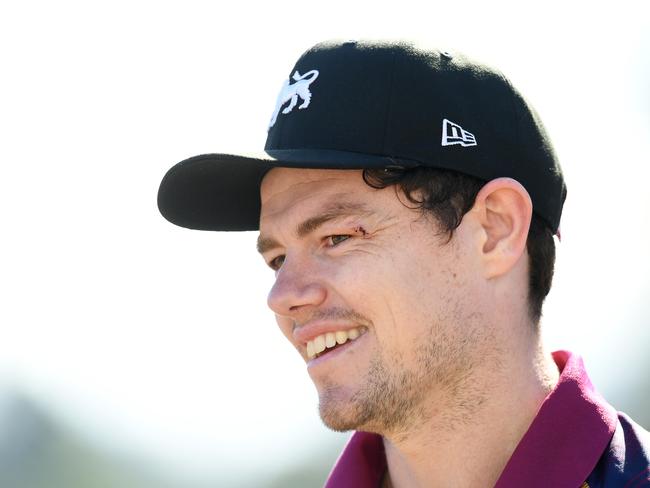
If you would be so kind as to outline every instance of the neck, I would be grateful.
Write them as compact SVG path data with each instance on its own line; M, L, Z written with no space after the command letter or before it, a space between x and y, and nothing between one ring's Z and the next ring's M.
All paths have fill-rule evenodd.
M413 488L429 486L446 486L483 487L495 484L517 445L529 427L542 403L557 382L559 374L550 354L545 352L537 334L527 341L529 347L513 346L492 360L484 362L485 366L463 385L464 390L473 389L477 392L473 408L469 412L466 405L467 395L457 398L429 398L425 401L434 406L418 425L394 435L384 433L384 442L388 467L385 485L397 488Z

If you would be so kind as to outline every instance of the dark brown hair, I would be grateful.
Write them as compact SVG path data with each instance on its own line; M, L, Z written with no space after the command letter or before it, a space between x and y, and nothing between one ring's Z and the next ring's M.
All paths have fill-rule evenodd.
M463 216L473 207L477 194L486 182L477 178L453 171L419 167L410 169L366 169L363 173L364 180L369 186L379 189L394 185L403 192L408 201L421 210L430 213L440 225L441 233L446 233L450 241L454 231L460 224ZM534 212L527 240L527 247L529 258L529 277L528 302L530 317L537 324L541 316L543 302L551 288L555 259L555 245L552 231Z

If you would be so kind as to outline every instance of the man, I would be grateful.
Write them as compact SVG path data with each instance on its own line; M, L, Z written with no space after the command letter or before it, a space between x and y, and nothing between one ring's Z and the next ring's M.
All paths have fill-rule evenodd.
M271 119L265 153L259 156L203 155L181 162L169 171L161 184L158 205L165 218L184 227L209 230L259 230L258 249L277 278L267 300L283 333L302 355L319 394L320 416L332 430L356 430L326 482L328 487L488 487L649 486L648 434L623 414L619 414L592 388L580 358L568 352L547 353L539 334L542 303L550 288L560 217L567 190L549 139L535 113L501 73L458 54L424 49L405 43L352 42L319 44L300 57L278 97Z

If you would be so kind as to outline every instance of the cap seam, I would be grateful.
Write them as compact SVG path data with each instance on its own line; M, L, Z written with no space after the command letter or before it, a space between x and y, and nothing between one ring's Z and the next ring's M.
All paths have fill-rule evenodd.
M512 84L508 78L499 70L494 70L501 78L508 88L510 92L510 97L508 97L508 100L513 117L514 126L515 134L515 142L514 147L518 148L517 152L518 154L520 146L521 140L520 131L519 125L520 121L514 101L515 96L515 90ZM518 158L522 155L517 154ZM514 161L513 164L517 164Z
M395 72L396 57L396 53L393 49L392 55L391 72L389 86L388 101L386 106L384 130L382 136L382 152L385 156L386 152L386 143L388 130L389 120L389 115L392 109L393 91Z
M514 127L515 135L513 148L516 148L516 157L520 159L523 158L523 154L520 153L522 144L520 128L521 122L521 115L516 106L515 100L518 96L523 99L522 95L518 94L510 80L499 70L494 69L495 73L497 73L506 85L510 93L508 99L513 116ZM540 209L535 207L533 196L531 194L531 198L533 201L533 212L543 220L546 224L554 233L557 232L557 225L553 222L553 218L540 213ZM517 161L512 161L513 165L517 165Z

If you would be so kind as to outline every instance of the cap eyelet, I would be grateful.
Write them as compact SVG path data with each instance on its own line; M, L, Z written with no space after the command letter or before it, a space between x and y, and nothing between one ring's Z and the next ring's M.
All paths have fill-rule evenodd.
M453 57L453 55L448 51L443 51L442 50L441 55L448 59L452 59Z

